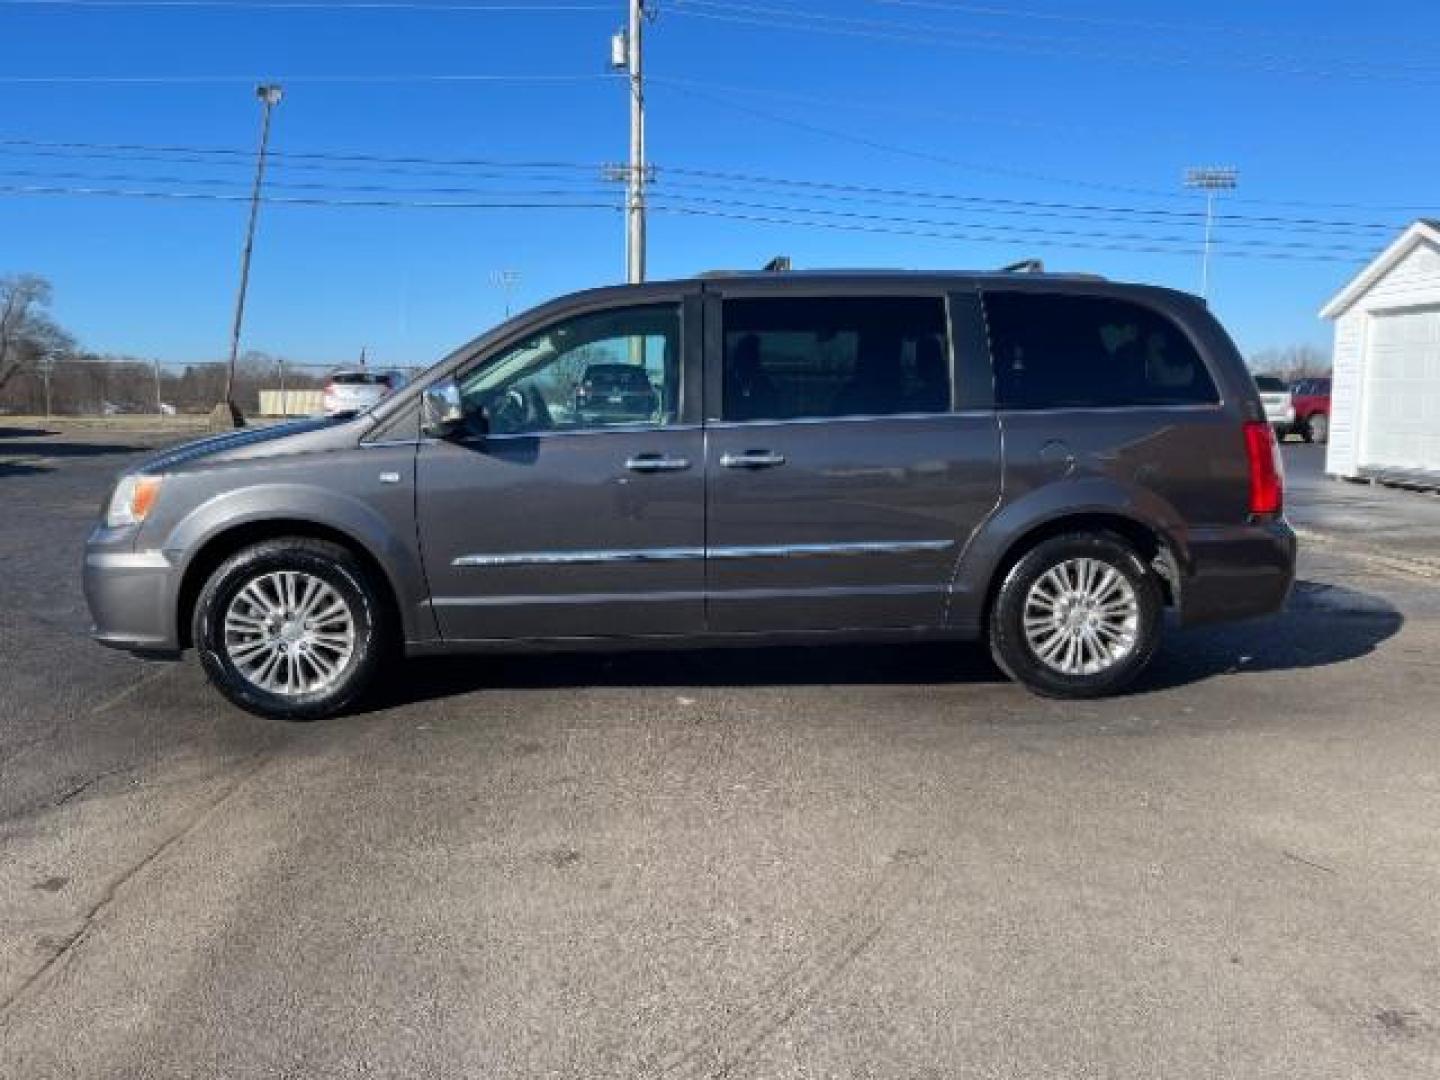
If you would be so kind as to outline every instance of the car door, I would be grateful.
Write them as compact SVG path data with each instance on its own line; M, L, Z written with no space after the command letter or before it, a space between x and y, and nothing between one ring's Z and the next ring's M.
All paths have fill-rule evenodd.
M949 296L944 292L878 290L806 296L773 287L730 285L706 291L707 624L715 632L751 632L936 627L944 624L947 594L962 548L1000 496L1000 447L987 360L979 343L978 302L973 294Z
M641 302L584 309L536 325L456 371L468 424L455 438L422 441L417 465L417 521L437 625L445 640L602 637L693 633L703 629L704 476L698 411L699 331L699 296L650 288ZM587 370L617 364L633 365L655 390L630 408L582 409Z

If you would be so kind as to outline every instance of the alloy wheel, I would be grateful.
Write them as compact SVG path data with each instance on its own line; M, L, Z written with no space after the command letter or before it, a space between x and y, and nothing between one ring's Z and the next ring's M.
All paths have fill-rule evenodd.
M252 578L235 593L226 610L223 624L225 650L238 673L254 687L272 694L291 697L322 692L333 686L342 676L356 648L356 622L348 604L335 588L319 577L304 571L271 571Z
M1067 676L1093 675L1104 672L1134 652L1139 634L1140 606L1134 589L1126 576L1109 563L1091 558L1074 558L1058 563L1035 580L1025 598L1022 627L1031 652L1045 666Z

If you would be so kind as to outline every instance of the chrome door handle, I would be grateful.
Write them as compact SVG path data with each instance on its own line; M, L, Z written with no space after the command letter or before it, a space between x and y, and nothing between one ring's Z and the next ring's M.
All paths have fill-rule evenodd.
M720 459L721 466L727 468L756 469L775 467L785 464L786 458L781 454L768 451L752 451L739 454L726 453L722 455Z
M626 469L637 472L658 472L681 471L691 468L689 460L684 458L674 458L655 455L641 455L627 459L625 463Z

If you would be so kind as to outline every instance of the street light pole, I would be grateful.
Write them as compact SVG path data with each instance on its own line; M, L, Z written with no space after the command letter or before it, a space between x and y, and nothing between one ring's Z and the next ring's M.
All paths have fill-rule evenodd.
M241 426L244 422L243 415L234 400L234 386L254 238L257 223L273 109L282 100L283 92L279 84L262 84L256 87L256 95L263 107L261 131L245 241L242 252L241 269L232 328L224 401L216 410L218 414L222 406L229 415L229 426Z
M1238 185L1238 169L1231 167L1191 168L1186 170L1184 181L1186 187L1204 191L1206 196L1206 208L1201 281L1201 296L1208 299L1209 267L1212 245L1215 198L1218 192L1234 190Z

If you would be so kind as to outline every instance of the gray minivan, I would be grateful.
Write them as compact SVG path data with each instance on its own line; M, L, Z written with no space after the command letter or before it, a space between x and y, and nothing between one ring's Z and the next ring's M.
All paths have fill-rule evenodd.
M474 340L368 412L220 435L160 453L122 475L85 551L84 584L100 642L140 652L174 654L193 645L211 681L237 705L265 714L303 719L345 709L363 692L393 645L409 655L471 650L984 638L1005 672L1046 696L1085 697L1114 692L1140 673L1156 649L1166 606L1182 625L1265 614L1282 607L1294 577L1295 540L1282 515L1282 473L1273 433L1241 356L1201 300L1173 291L1056 274L745 273L587 291L543 305ZM594 372L631 372L598 396Z

